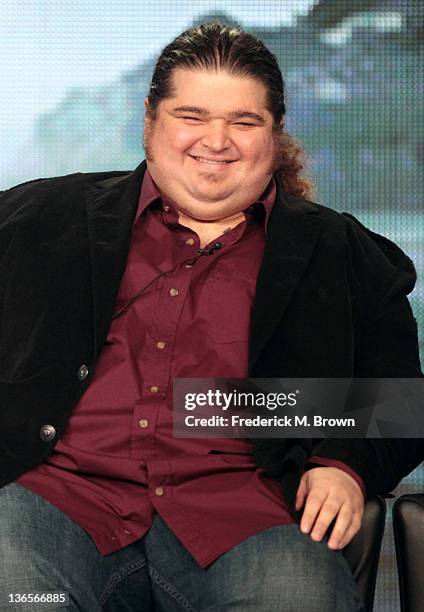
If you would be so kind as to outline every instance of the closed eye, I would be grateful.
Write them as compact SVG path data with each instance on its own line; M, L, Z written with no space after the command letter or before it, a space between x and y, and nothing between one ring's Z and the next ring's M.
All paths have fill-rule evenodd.
M246 127L255 127L256 125L257 124L246 122L235 122L234 125ZM202 121L200 118L191 116L181 116L180 118L185 120L189 120L194 122L198 122Z

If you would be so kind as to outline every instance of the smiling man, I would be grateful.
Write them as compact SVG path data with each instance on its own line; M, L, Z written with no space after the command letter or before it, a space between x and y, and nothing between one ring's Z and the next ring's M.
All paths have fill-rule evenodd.
M302 167L301 149L284 130L284 85L276 59L258 39L236 28L210 22L182 34L160 53L145 104L145 161L132 172L89 173L33 181L2 193L0 201L0 405L2 421L0 475L1 555L0 607L25 608L12 593L67 592L70 610L149 611L199 610L348 612L363 609L353 575L341 551L360 529L365 497L388 492L421 461L420 441L364 440L174 438L172 434L172 384L174 378L421 377L415 322L406 296L416 281L413 264L393 243L361 226L355 219L310 202L311 183L299 174Z
M162 193L177 203L181 223L199 233L201 243L205 243L221 234L222 230L244 221L246 208L258 199L271 180L276 152L276 140L273 128L273 116L267 108L267 92L265 86L256 79L230 74L222 70L208 71L204 69L175 69L172 75L172 97L163 100L156 118L146 99L145 148L149 172Z

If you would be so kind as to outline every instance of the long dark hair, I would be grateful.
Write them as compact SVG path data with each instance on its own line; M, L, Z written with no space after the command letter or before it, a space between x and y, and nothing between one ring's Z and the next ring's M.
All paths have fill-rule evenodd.
M277 140L278 151L274 170L278 172L283 190L301 198L311 199L315 187L310 179L299 174L305 165L304 153L298 142L284 130L284 115L286 111L284 101L284 83L277 59L261 41L251 34L243 31L239 28L222 24L216 20L193 27L182 33L163 49L156 63L149 90L147 114L150 119L154 121L159 101L172 96L172 73L177 68L209 70L222 70L234 75L251 77L258 80L265 86L267 93L267 110L273 115L273 128Z

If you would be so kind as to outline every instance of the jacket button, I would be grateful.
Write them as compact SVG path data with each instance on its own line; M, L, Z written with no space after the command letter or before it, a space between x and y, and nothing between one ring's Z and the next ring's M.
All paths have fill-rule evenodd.
M88 369L86 365L84 364L82 364L79 369L78 372L78 377L80 381L84 381L87 378L88 374Z
M55 427L49 424L44 424L40 429L40 438L44 441L50 441L55 438L56 434L56 432Z

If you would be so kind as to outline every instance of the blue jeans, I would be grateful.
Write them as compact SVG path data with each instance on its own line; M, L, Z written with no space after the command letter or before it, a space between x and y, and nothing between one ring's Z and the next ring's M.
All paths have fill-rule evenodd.
M357 588L348 564L340 551L329 550L325 540L317 544L307 535L301 533L297 525L282 525L265 530L247 539L221 556L205 569L201 568L168 528L157 513L151 528L143 538L116 552L104 557L100 555L92 540L83 529L46 500L16 483L11 483L0 489L0 610L39 612L49 610L96 612L175 612L179 611L238 612L258 611L265 612L350 612L363 610ZM10 604L9 593L41 593L59 591L69 593L69 604Z

